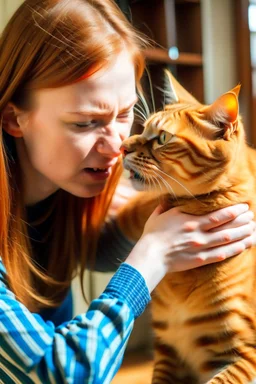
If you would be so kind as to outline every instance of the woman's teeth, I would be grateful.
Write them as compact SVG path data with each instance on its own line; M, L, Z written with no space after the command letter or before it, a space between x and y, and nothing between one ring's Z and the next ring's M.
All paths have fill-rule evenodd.
M108 169L106 168L92 168L92 170L96 172L97 171L105 171Z

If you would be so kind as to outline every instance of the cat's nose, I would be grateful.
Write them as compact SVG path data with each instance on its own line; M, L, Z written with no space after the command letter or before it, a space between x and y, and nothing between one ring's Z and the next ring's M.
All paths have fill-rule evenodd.
M123 144L120 148L121 153L124 159L126 156L129 152L125 146Z

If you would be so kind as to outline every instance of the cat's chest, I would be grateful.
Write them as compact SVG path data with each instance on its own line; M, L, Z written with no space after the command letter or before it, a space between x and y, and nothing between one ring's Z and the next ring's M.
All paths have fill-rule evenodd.
M159 284L152 297L152 315L154 321L165 323L165 328L168 329L168 334L171 335L172 343L180 342L181 338L185 338L188 345L191 345L191 328L186 325L192 315L196 316L198 313L199 302L201 301L199 291L201 291L204 284L208 283L203 279L198 279L197 273L191 273L183 272L185 273L170 274Z
M172 286L166 281L161 284L156 291L152 301L152 314L153 322L158 325L155 331L158 339L167 345L173 346L177 351L182 361L185 361L194 373L198 375L198 383L202 384L207 382L213 375L218 373L219 370L203 373L199 373L204 362L210 357L204 348L198 348L195 341L202 336L202 328L191 326L189 320L194 316L198 316L198 306L201 301L198 297L198 291L203 288L201 287L195 276L189 280L180 284L174 279Z
M152 314L153 322L158 326L155 330L158 339L159 339L165 344L175 347L179 354L182 360L186 362L191 368L195 374L199 372L201 366L207 357L205 349L196 347L195 340L201 336L201 329L191 327L188 322L193 312L195 316L197 312L196 305L194 309L191 303L191 291L195 293L191 278L190 284L176 285L175 290L169 289L164 284L158 287L152 302ZM199 383L205 383L212 377L212 373L209 372L202 377L198 377ZM158 293L160 295L158 300L157 297Z

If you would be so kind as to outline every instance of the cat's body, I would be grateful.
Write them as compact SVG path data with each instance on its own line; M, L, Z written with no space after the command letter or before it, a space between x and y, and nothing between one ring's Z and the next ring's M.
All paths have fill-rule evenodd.
M256 215L256 152L246 145L242 123L238 113L238 98L239 86L231 91L220 98L211 106L204 106L193 100L167 106L165 110L154 114L147 120L143 134L128 138L124 143L125 166L146 180L151 180L151 185L159 185L159 192L141 192L138 203L135 198L131 204L120 212L119 225L126 235L135 240L139 238L146 219L162 198L171 206L179 206L183 212L199 215L240 202L247 202ZM155 357L155 365L153 383L190 384L227 384L250 383L256 375L256 248L251 248L232 258L192 270L168 274L157 287L152 297L152 312L153 326L156 338Z

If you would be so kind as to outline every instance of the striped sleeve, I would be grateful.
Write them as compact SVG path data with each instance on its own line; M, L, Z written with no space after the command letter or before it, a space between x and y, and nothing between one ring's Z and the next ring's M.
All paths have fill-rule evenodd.
M44 322L39 315L30 313L25 307L16 300L13 294L8 288L4 268L0 261L0 383L10 384L55 383L96 383L100 384L110 383L121 363L127 341L133 328L134 319L141 314L150 300L150 296L143 277L132 267L125 263L121 265L100 297L92 302L87 312L76 317L71 321L56 327L50 322Z

